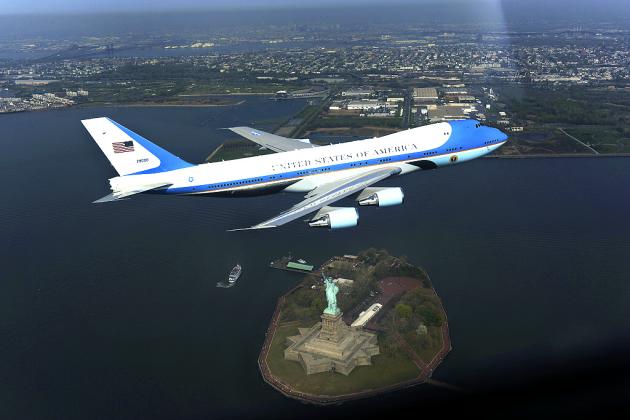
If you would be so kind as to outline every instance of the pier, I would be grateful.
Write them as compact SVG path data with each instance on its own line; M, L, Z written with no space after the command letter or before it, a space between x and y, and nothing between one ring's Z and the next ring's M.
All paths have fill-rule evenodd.
M277 259L270 262L268 267L281 270L288 271L296 272L309 275L319 275L319 269L316 269L314 265L307 263L302 263L294 259L290 256L283 256Z

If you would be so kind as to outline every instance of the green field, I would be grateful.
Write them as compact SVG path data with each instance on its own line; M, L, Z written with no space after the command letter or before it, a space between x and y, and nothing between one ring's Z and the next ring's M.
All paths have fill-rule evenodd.
M611 90L600 88L578 87L546 88L516 87L502 87L497 89L505 110L512 119L514 125L521 125L525 127L525 133L511 135L515 147L522 153L593 153L579 143L558 131L561 128L600 153L630 153L630 92L619 89ZM527 137L533 133L545 136L543 140L535 141Z
M567 136L557 128L549 128L539 127L537 128L532 128L528 131L517 133L508 133L509 137L509 142L494 153L497 155L541 154L594 154L591 150Z
M586 144L590 145L600 153L630 153L630 138L624 137L624 133L618 127L610 126L575 126L577 127L566 128L565 131Z
M419 336L415 332L410 331L403 335L403 337L421 359L427 363L429 363L441 349L443 345L443 341L440 327L429 326L427 335L423 336Z

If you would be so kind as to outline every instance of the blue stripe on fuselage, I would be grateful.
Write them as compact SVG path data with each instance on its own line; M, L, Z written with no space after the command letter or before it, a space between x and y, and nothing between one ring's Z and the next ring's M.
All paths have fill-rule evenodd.
M498 143L500 138L496 135L496 132L503 134L498 129L482 126L475 120L458 120L449 122L452 129L448 140L439 147L428 150L360 161L337 164L323 167L293 171L282 173L241 179L225 182L167 189L155 192L170 194L180 194L210 192L256 185L266 183L284 181L291 179L300 178L347 169L352 169L404 161L413 161L425 159L433 159L440 156L460 153L486 146L490 138L497 137L492 143Z

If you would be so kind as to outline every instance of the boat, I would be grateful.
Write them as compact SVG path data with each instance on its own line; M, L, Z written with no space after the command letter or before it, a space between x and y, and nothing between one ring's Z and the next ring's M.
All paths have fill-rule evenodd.
M229 275L228 280L229 283L232 284L236 282L240 276L242 272L242 268L240 264L236 264L238 265L234 266Z
M298 259L297 262L301 264L306 264L307 262L306 260L302 259Z

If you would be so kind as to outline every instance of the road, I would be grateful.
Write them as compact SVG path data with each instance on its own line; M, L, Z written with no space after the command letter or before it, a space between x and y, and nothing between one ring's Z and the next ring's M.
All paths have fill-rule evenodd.
M558 128L558 130L567 136L590 150L595 154L600 154L597 151L588 145L584 143L577 138L569 134L562 128Z

